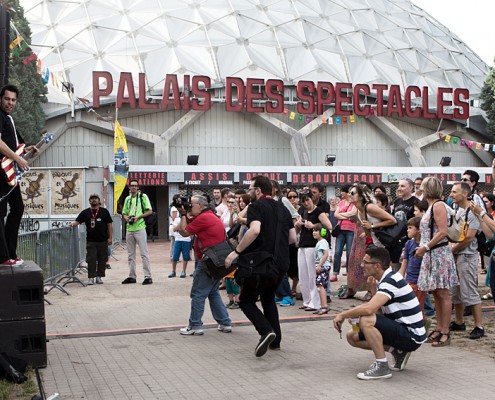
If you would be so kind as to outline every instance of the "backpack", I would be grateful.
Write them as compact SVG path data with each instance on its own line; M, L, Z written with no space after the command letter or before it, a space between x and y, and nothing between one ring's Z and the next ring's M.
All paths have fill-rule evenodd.
M157 222L157 216L155 211L153 211L153 208L151 208L152 212L153 213L146 217L144 219L146 225L146 229L149 230L151 230ZM142 211L145 212L145 207L142 194L139 194L141 203Z
M374 229L375 235L383 246L387 248L391 248L398 245L403 237L407 235L407 217L405 211L400 210L392 214L397 222L395 225L389 226L382 228ZM365 215L367 219L366 206L369 204L365 204Z
M447 238L449 242L453 243L457 243L462 242L465 238L467 233L468 227L467 221L470 208L468 208L464 214L458 217L456 211L448 207L447 211L448 215L448 229ZM431 206L430 228L431 236L433 236L434 215L433 208L435 203Z

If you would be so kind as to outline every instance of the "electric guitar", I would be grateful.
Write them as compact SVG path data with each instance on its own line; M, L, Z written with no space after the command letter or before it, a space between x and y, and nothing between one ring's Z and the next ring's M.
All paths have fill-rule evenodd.
M3 156L1 163L1 167L5 174L6 178L8 184L13 187L17 185L20 181L24 172L26 172L17 167L17 163L7 156ZM24 143L19 145L15 153L23 158L27 161L31 159L34 155L36 151L34 148L27 152L25 152L26 145ZM45 130L40 141L34 146L39 149L46 143L54 139L52 134L48 134L46 130Z

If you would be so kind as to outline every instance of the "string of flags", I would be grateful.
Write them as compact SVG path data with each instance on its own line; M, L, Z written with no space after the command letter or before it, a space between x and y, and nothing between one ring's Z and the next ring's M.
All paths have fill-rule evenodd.
M25 66L32 62L36 61L37 65L37 73L41 75L42 79L45 84L49 83L51 79L52 85L61 91L63 91L63 81L58 78L55 74L50 71L48 67L43 68L42 61L38 58L37 54L33 52L30 46L23 37L18 31L11 20L11 28L15 31L16 36L10 44L10 54L11 58L20 55L25 54L25 58L21 61ZM70 96L70 93L67 94Z
M446 134L439 132L438 134L439 138L447 143L451 143L457 145L464 146L470 149L482 150L489 151L495 151L495 144L482 143L470 140L466 140L459 137Z
M358 120L362 120L363 118L367 118L375 114L371 109L370 115L365 117L353 115L347 116L334 116L330 117L320 116L310 116L297 113L293 111L289 111L286 107L282 114L288 115L290 120L296 120L301 123L308 123L317 118L321 118L322 123L332 125L338 125L350 123L354 123Z

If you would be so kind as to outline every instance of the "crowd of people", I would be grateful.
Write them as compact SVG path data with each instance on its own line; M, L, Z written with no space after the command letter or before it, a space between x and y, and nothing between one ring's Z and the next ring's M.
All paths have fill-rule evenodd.
M451 344L451 331L467 330L464 316L473 314L474 326L467 337L474 340L485 336L477 282L480 257L484 257L490 291L483 298L492 299L494 276L490 241L495 238L494 195L475 191L479 176L475 171L466 170L461 181L453 183L451 193L446 193L442 183L435 177L400 180L394 202L384 186L372 187L364 181L340 187L340 198L323 199L324 186L317 184L298 190L289 188L282 190L277 182L262 176L256 177L248 190L214 189L212 201L205 195L191 196L189 208L172 206L170 210L170 231L175 238L171 246L172 271L168 277L174 279L180 256L183 262L180 277L185 277L191 250L194 246L195 262L191 292L191 310L188 325L180 330L181 335L203 335L202 319L207 298L220 332L232 333L232 322L227 310L241 308L261 336L254 352L257 357L280 348L282 337L277 307L291 307L301 300L299 309L319 315L326 314L331 310L331 282L343 281L337 296L342 299L352 298L361 291L363 304L338 314L334 320L334 327L341 332L344 319L352 320L353 328L347 334L348 343L355 347L372 350L376 359L367 371L358 374L358 379L380 379L392 377L391 370L403 370L411 353L425 342L436 348ZM279 278L268 283L246 279L239 281L233 271L223 279L212 279L202 259L204 249L227 239L232 243L234 249L226 261L226 266L234 265L239 256L264 250L273 254ZM130 182L130 193L123 211L132 245L129 254L130 275L123 283L136 283L135 249L140 246L146 284L152 283L150 267L147 263L146 238L138 236L144 225L144 218L150 211L149 200L139 201L137 182ZM399 224L402 217L407 223L402 236L392 245L382 243L382 232ZM75 222L90 224L99 207L99 197L91 195L90 208ZM94 264L88 270L101 284L100 274L105 274L100 255L88 258ZM463 233L458 241L449 237L452 221L461 221ZM101 225L101 242L107 241L112 231ZM225 304L220 294L222 288L226 289L228 300ZM393 364L389 367L385 351L392 353ZM436 326L430 328L432 312L436 315ZM430 293L434 299L434 308L429 299ZM108 218L101 218L102 224L108 223ZM261 301L261 310L255 303ZM453 308L456 316L451 319Z

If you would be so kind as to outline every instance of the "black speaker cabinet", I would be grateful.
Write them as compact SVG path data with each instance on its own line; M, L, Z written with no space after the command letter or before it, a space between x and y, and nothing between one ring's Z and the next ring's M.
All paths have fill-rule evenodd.
M27 261L24 265L11 267L0 267L0 321L9 321L44 318L44 289L42 271L34 262Z
M12 321L4 321L0 322L0 352L4 352L10 356L22 359L34 367L41 368L46 367L47 363L46 340L46 327L44 318L34 320Z

